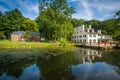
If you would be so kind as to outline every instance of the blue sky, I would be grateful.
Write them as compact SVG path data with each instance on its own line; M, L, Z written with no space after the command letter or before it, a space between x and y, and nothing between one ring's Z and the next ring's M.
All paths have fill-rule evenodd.
M71 6L75 7L76 13L75 12L72 16L73 18L82 19L89 20L93 19L104 20L108 19L113 18L114 14L116 11L120 10L120 0L67 0L68 5ZM39 4L38 5L38 0L0 0L0 11L4 12L7 11L12 10L16 8L17 8L22 12L23 16L27 17L33 20L38 16L39 12L38 8Z

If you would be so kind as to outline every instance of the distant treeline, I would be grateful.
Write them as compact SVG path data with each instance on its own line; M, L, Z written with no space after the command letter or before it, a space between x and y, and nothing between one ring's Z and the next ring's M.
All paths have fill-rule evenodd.
M119 11L115 13L115 17L112 19L102 21L96 20L91 20L87 21L82 19L75 19L70 16L74 13L75 13L75 11L74 7L69 7L66 1L67 0L51 0L51 2L48 2L48 0L39 0L39 14L36 20L30 20L29 18L25 18L22 14L18 9L15 9L11 11L8 11L4 13L0 12L0 39L9 39L10 37L10 33L13 31L39 31L41 35L42 36L46 38L48 40L58 40L62 38L67 38L65 39L70 40L73 32L73 28L76 27L77 27L83 24L87 26L91 24L93 28L98 29L102 29L102 32L106 34L111 35L114 39L119 40L120 40L120 11Z

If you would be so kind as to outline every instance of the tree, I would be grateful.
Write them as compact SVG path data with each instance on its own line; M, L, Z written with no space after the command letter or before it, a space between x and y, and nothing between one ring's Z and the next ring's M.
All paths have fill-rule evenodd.
M116 12L114 16L118 18L120 18L120 10Z
M8 38L10 34L13 30L14 31L23 30L21 29L23 18L24 18L22 14L18 9L13 9L15 10L5 12L5 14L4 15L0 13L0 30L5 32L4 33Z
M22 27L23 25L23 30L26 31L38 31L39 30L38 27L37 23L35 21L28 19L30 18L25 18L22 24L23 24Z
M86 22L84 21L86 20L80 19L73 18L71 22L72 22L73 26L73 27L77 27L82 25Z
M5 19L5 17L3 13L1 11L0 14L0 39L5 39L6 38L5 33L4 25L2 24L5 22L3 22Z
M64 38L68 38L72 37L69 35L72 33L73 29L73 27L71 23L71 14L74 13L74 8L72 7L68 7L66 0L49 0L51 1L47 0L39 0L39 11L40 11L39 15L36 20L36 21L40 27L40 32L42 35L43 36L47 39L50 40L57 40L62 37Z

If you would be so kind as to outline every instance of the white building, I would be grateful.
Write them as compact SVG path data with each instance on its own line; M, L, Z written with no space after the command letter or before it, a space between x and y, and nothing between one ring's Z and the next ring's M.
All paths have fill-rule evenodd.
M94 30L91 26L90 24L88 28L84 28L86 27L83 25L81 26L74 28L74 33L72 35L72 42L83 43L97 43L98 41L102 41L111 39L109 35L101 34L101 30L98 30L96 33Z

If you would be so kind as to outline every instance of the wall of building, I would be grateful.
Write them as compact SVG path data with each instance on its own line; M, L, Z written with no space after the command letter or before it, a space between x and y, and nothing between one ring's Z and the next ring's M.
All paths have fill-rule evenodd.
M99 37L97 33L93 34L89 34L90 30L93 32L94 32L94 28L93 30L90 25L88 29L86 29L86 32L83 24L82 26L74 28L74 32L72 36L72 40L73 42L84 43L91 43L89 42L93 43L97 43L98 41L98 37Z
M23 35L11 35L11 41L20 41L22 36Z

